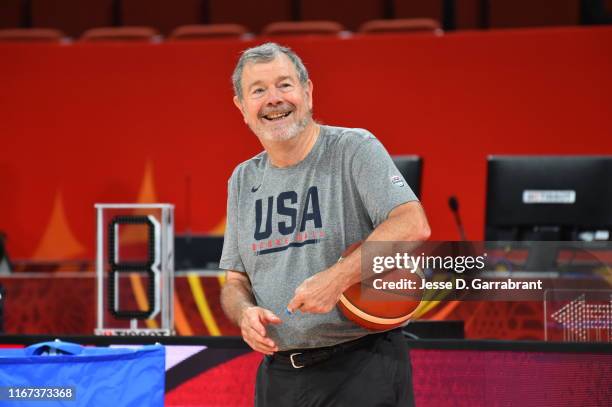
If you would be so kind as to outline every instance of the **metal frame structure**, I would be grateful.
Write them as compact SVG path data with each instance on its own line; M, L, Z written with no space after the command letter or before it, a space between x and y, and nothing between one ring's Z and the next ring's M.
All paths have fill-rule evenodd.
M96 234L97 314L96 335L156 335L165 336L174 334L174 204L142 204L110 203L108 204L95 204L97 221ZM150 283L149 300L153 300L149 305L150 312L118 312L118 287L116 275L117 271L113 271L113 279L109 278L110 261L108 253L114 253L113 263L118 263L118 241L117 224L113 225L113 234L109 235L110 231L109 226L117 222L106 219L110 211L116 212L124 210L124 218L131 216L135 218L141 216L154 224L152 239L150 246L150 255L154 260L148 263L147 271L136 268L135 272L145 271L154 277ZM153 329L140 327L138 322L159 315L160 329ZM112 324L127 318L130 322L129 329ZM105 287L105 278L108 284L114 284L114 287ZM147 215L139 215L148 210L152 213ZM108 250L109 245L113 245L112 250ZM110 302L109 291L113 298ZM133 215L135 211L138 215Z

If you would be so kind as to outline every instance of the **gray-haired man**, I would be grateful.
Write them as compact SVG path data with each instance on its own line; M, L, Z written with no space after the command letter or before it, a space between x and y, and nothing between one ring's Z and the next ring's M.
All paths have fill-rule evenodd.
M228 183L227 225L221 267L227 271L227 282L221 294L222 306L229 317L240 326L243 338L253 349L266 355L259 368L256 386L256 406L273 406L412 405L410 366L405 342L398 330L375 334L347 320L336 307L341 293L360 280L360 250L356 251L339 264L337 260L350 243L365 239L382 241L425 240L431 233L423 210L407 183L395 182L400 175L382 144L369 131L320 125L312 119L313 85L300 58L289 49L271 42L243 52L233 74L234 102L245 122L259 139L265 151L237 166Z

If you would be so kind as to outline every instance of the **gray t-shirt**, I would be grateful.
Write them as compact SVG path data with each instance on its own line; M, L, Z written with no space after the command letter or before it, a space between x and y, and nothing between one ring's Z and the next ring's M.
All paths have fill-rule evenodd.
M307 278L332 266L350 244L364 239L387 218L390 211L400 204L417 199L380 142L367 130L322 126L319 137L306 158L294 166L279 168L272 165L265 151L237 166L228 182L227 224L220 268L247 273L257 305L272 311L283 320L283 324L267 326L268 335L282 350L328 346L358 338L371 332L348 320L337 307L327 314L296 313L288 316L285 310L297 287Z

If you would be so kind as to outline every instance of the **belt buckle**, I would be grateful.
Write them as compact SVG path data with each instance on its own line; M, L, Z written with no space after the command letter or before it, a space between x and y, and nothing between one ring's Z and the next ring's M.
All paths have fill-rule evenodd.
M293 353L290 355L290 359L292 367L296 369L302 368L305 366L303 365L297 365L294 359L295 356L303 354L301 352L299 353Z

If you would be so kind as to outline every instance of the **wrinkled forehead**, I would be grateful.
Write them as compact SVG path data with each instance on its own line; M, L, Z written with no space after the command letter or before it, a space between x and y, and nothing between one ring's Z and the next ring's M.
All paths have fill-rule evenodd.
M298 82L298 75L295 66L287 56L281 53L269 61L250 61L245 64L242 75L242 82L243 88L248 88L253 82L272 82L288 78Z

